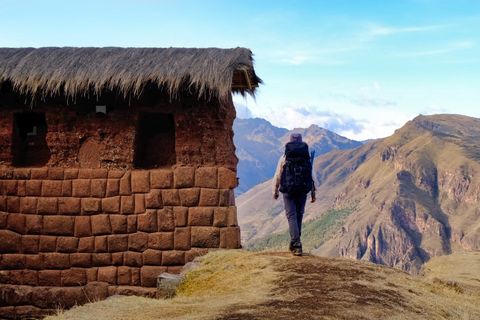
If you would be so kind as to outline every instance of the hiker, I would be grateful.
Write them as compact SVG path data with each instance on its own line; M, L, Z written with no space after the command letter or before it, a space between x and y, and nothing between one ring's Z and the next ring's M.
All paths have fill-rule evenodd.
M278 162L274 178L273 193L273 198L276 200L279 196L279 191L283 193L284 205L289 226L290 240L289 250L296 256L301 256L303 253L302 249L301 236L302 221L308 192L311 192L311 203L315 202L315 186L312 177L312 163L307 144L303 142L301 134L293 132L290 136L290 141L285 146L285 152Z

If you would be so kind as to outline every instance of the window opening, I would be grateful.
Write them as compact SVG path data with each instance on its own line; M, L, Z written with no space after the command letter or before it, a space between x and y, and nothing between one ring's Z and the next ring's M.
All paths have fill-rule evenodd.
M12 151L13 159L12 164L15 166L43 166L50 160L50 150L46 141L47 125L44 113L24 112L26 113L14 113L14 121L12 145Z

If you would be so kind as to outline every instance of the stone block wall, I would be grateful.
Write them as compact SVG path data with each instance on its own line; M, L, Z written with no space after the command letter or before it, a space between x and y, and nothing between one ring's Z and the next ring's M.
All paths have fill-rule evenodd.
M237 222L233 191L237 184L236 173L225 167L208 167L178 166L170 169L134 170L83 169L71 168L22 168L0 167L0 315L7 317L42 314L50 312L57 307L70 307L77 303L118 293L154 296L157 276L163 272L178 272L182 265L212 248L240 248L240 232Z

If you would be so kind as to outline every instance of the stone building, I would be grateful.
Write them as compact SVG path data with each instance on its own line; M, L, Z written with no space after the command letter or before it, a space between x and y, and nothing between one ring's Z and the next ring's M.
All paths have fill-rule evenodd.
M10 317L48 313L58 306L67 307L95 298L103 298L112 294L132 294L155 295L156 277L163 271L175 272L187 262L213 248L240 248L240 232L237 222L233 191L237 184L232 125L235 115L231 93L252 94L261 81L254 72L251 52L247 49L127 48L0 48L0 314Z

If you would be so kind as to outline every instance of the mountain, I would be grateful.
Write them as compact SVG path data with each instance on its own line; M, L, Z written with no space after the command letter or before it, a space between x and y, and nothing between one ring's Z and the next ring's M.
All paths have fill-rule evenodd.
M407 271L418 272L422 264L432 257L461 251L480 250L480 119L457 115L417 116L389 137L372 141L354 150L334 151L317 158L314 164L314 172L317 185L317 203L306 205L306 228L318 242L311 241L313 253L329 256L343 256L398 267ZM287 226L283 212L282 202L272 200L270 182L257 186L237 199L239 218L245 243L249 247L262 242L267 248L280 239L281 233L274 236L270 234L284 230ZM316 233L317 228L308 228L309 224L321 226L322 234Z
M316 153L316 155L320 155L335 149L349 149L361 146L360 142L350 140L325 129L313 125L308 128L298 128L291 130L275 127L266 120L259 118L252 119L236 119L234 123L234 142L236 146L236 154L239 159L238 168L238 175L240 179L240 184L236 191L237 194L241 194L257 184L272 178L279 158L282 154L284 145L288 140L291 132L297 132L302 133L304 139Z

